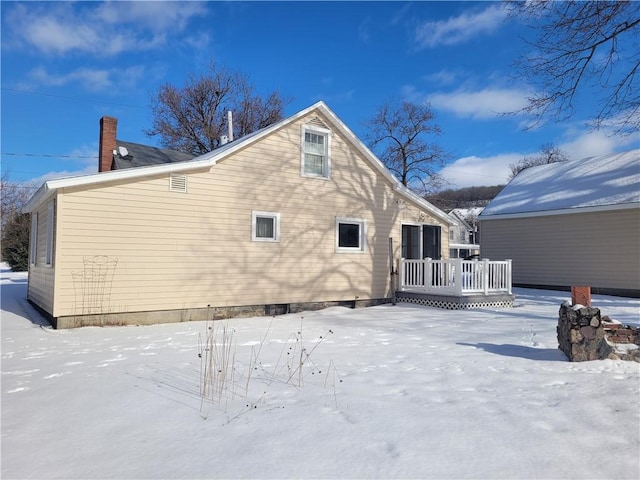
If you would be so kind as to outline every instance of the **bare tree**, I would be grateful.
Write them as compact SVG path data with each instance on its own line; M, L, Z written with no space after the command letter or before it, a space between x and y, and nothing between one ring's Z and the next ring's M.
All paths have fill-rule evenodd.
M552 143L541 145L540 151L537 155L524 157L519 162L509 165L510 173L508 179L511 180L519 173L527 168L534 166L563 162L569 160L568 154Z
M630 1L549 1L533 0L528 2L508 1L513 13L523 19L533 31L534 39L528 42L528 52L516 64L518 75L537 89L528 99L528 105L521 111L534 115L538 123L548 117L565 120L573 115L577 97L581 92L597 101L597 109L590 116L591 125L597 129L605 126L619 134L627 134L637 132L640 125L640 87L638 80L640 65L640 2Z
M30 225L30 215L22 213L22 208L35 190L34 186L12 181L8 172L4 171L0 179L0 194L2 199L0 203L1 245L0 251L2 260L7 262L14 271L26 271L28 267L29 237Z
M444 181L438 171L446 162L449 156L437 143L429 141L431 137L439 135L441 131L439 127L435 122L435 116L429 104L416 104L405 101L398 102L389 101L378 108L377 113L365 124L368 130L365 138L370 147L398 179L404 185L416 190L423 194L441 187Z
M207 73L198 76L190 74L183 89L170 84L161 85L150 101L153 118L153 127L145 132L150 136L159 135L162 146L196 155L208 152L220 146L220 138L228 133L227 112L233 111L233 137L238 138L274 123L283 118L284 107L289 101L275 91L263 97L255 93L255 89L246 75L219 67L212 63Z

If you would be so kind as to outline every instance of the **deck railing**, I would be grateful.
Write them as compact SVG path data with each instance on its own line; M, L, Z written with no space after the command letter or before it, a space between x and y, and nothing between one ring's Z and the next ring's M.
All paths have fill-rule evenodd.
M511 259L502 261L478 260L465 260L461 259L435 260L427 258L421 260L415 260L401 259L400 272L400 291L413 291L437 294L450 295L512 293Z

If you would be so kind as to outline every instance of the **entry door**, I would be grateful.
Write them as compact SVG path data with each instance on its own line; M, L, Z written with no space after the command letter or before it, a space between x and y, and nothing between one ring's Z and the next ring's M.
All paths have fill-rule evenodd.
M441 227L430 225L402 225L402 257L406 259L420 259L428 257L438 261L441 257Z
M423 225L423 258L429 257L435 260L441 260L441 226Z

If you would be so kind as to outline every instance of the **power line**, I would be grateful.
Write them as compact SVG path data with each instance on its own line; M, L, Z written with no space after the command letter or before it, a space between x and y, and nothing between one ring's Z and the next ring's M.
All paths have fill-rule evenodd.
M124 107L144 109L145 107L137 105L133 105L120 103L94 100L66 96L43 93L16 89L4 87L1 87L1 90L11 91L11 92L27 94L64 99L71 100L100 104L104 104Z
M23 153L1 152L0 155L8 156L31 157L38 157L57 158L61 158L84 159L96 159L99 157L94 155L93 156L71 155L66 155L44 154Z
M8 156L29 157L36 157L59 158L84 159L97 159L98 156L67 155L45 154L23 153L1 152L0 155Z

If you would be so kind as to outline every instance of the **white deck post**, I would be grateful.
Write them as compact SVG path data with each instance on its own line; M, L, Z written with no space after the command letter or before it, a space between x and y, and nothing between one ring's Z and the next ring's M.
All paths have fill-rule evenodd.
M486 259L483 259L483 273L482 271L483 279L483 284L484 294L488 296L489 288L489 259L484 258Z
M454 275L452 276L454 283L454 291L457 296L461 296L463 291L463 272L462 265L463 259L459 257L454 259L454 263L455 269Z
M401 257L400 262L400 290L404 290L405 285L406 273L406 266L405 259Z
M512 259L506 259L507 264L506 273L507 277L506 281L507 281L508 294L512 294Z
M430 257L426 257L423 261L423 275L422 275L424 283L424 287L425 291L428 291L432 284L432 268L431 263L432 259Z

